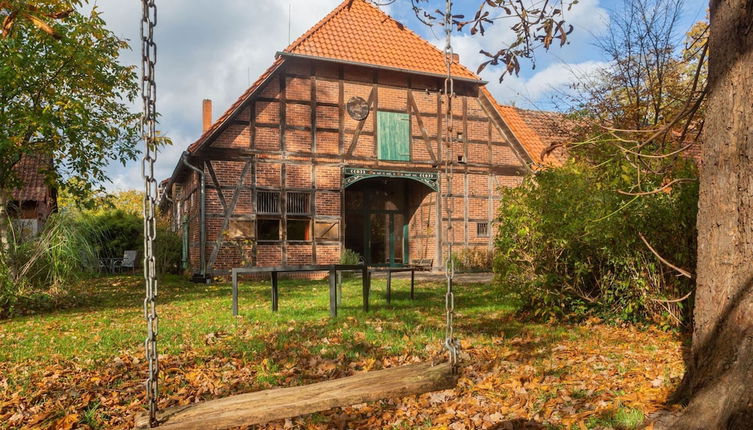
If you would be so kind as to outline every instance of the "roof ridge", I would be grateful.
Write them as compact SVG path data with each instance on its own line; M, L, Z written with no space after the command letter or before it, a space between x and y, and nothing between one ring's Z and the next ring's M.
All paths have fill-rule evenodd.
M369 7L385 18L388 21L393 23L402 31L404 31L425 46L443 56L446 54L436 46L414 31L372 3L366 0L344 0L343 2L288 46L282 52L291 53L301 45L305 41L321 30L331 21L344 10L350 8L355 2L359 2ZM481 80L477 74L466 67L458 61L453 61L453 65L460 69Z
M535 109L523 108L513 105L509 105L498 103L499 107L504 107L513 108L520 111L528 112L543 113L561 115L567 115L567 113L556 111L551 110Z
M358 0L344 0L344 1L319 21L315 25L311 27L282 51L285 52L291 52L298 47L305 40L311 37L316 32L323 28L326 23L330 21L347 6L350 7L354 1L360 1Z

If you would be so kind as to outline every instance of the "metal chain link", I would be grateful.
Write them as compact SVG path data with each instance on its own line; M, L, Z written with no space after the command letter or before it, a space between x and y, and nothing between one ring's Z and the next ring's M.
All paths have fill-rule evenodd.
M445 193L445 207L448 223L446 230L447 238L447 254L445 262L445 271L447 282L447 289L445 298L446 314L445 347L448 353L453 372L457 372L457 367L459 348L457 340L454 336L453 322L455 305L454 300L453 283L455 269L453 255L453 243L454 239L452 218L454 210L454 200L452 191L454 168L453 152L454 148L454 123L452 103L455 96L454 89L454 81L452 75L452 65L454 61L454 53L452 45L452 33L453 29L452 12L452 0L446 0L444 27L446 38L446 43L444 52L447 75L444 84L445 103L446 143L444 162L445 176L447 185Z
M143 262L146 296L144 303L144 316L147 322L147 337L145 341L145 353L148 364L148 377L146 381L146 398L148 403L150 427L158 426L157 416L158 384L159 371L157 346L158 324L158 316L156 311L157 285L154 249L154 244L156 237L156 227L155 210L157 202L158 185L154 173L154 165L157 157L156 144L156 96L155 67L157 52L157 47L154 41L154 29L157 23L157 12L155 0L142 0L143 13L141 23L142 59L142 74L141 89L143 105L143 114L141 124L142 136L145 142L144 156L142 162L142 174L145 190L143 205L144 227L144 258Z

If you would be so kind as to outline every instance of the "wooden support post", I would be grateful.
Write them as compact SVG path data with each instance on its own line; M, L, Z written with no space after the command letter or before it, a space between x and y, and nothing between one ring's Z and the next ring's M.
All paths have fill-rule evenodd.
M343 273L338 271L337 276L337 305L339 308L342 304L342 291L343 277Z
M238 274L234 269L232 272L232 312L233 316L238 316Z
M278 272L272 270L271 274L271 278L272 284L271 288L272 302L272 311L277 313L278 309L278 300L279 296L278 291Z
M387 303L391 305L391 288L392 272L388 269L387 273L386 290L386 295Z
M329 290L330 312L330 316L333 318L337 317L337 270L332 268L329 272Z
M410 291L410 299L413 300L414 300L414 290L415 274L415 270L411 270Z
M370 273L367 267L362 268L362 281L363 303L363 308L364 312L369 312L369 304L370 282Z

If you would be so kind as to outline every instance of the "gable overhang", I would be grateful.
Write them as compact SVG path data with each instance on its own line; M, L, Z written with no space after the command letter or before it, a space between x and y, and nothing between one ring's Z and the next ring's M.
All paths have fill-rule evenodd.
M253 99L256 95L276 74L276 73L285 62L284 58L279 58L275 62L265 73L264 77L258 81L234 104L229 111L224 114L212 127L195 142L189 146L188 150L182 154L165 186L165 192L159 204L166 204L169 200L168 194L172 188L172 186L183 174L187 172L187 168L182 161L185 157L191 159L208 144L216 139L221 133L225 131L234 118L248 106L249 101Z
M496 101L486 87L482 87L479 96L479 100L483 108L492 119L499 125L501 130L510 143L511 148L523 163L529 172L536 170L540 167L526 146L517 137L501 115L496 107Z
M279 51L275 54L277 58L292 58L328 62L338 64L370 68L424 76L435 78L446 79L446 75L428 72L374 64L358 62L327 57L324 57L293 53L285 51ZM485 85L489 82L481 80L455 76L453 74L453 80L463 82L469 83L481 86Z

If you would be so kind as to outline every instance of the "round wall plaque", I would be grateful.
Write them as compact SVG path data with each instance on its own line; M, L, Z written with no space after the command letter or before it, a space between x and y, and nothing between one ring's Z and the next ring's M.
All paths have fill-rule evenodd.
M369 107L366 101L362 98L357 96L350 99L347 104L347 110L350 116L354 119L358 121L364 120L368 117L369 113Z

